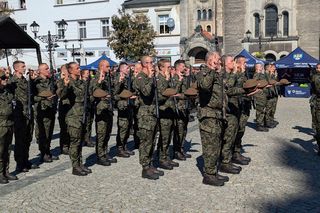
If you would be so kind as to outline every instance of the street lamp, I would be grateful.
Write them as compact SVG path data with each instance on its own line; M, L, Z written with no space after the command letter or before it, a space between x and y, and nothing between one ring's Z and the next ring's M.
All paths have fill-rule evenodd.
M59 39L63 39L65 36L65 32L67 29L67 24L63 18L59 23L58 21L58 25L61 29L62 35L52 35L49 30L47 35L37 36L37 34L39 31L40 26L34 20L33 22L30 26L31 30L34 34L35 39L37 38L44 43L48 44L47 45L46 47L47 47L49 54L49 56L50 70L53 75L53 71L52 56L52 52L57 45L56 43Z
M79 44L79 48L75 48L74 45L75 44L72 44L72 48L68 49L67 45L68 41L69 40L65 40L63 41L65 45L65 49L71 51L73 59L73 62L75 62L75 51L77 50L81 50L83 41L81 38L78 40Z
M257 40L258 41L258 45L259 51L261 54L262 50L262 37L260 33ZM247 41L249 44L251 37L252 34L250 30L246 30L248 31L244 34L246 34ZM273 39L273 33L271 36L271 40L274 40ZM270 40L266 40L266 43L270 41Z
M250 38L252 34L250 30L247 30L246 34L245 32L247 39L248 43L250 40Z

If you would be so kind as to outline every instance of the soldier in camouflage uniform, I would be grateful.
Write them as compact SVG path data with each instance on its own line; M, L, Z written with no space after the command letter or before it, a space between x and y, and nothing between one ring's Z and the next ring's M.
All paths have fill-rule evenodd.
M237 74L234 72L236 68L234 63L233 56L227 55L222 57L222 62L224 66L223 74L224 76L224 80L225 84L224 85L226 89L226 93L228 97L228 100L226 112L226 122L224 126L223 137L223 143L222 147L221 156L222 161L219 169L222 172L233 174L239 174L241 170L241 167L235 165L231 162L236 134L239 127L238 116L240 112L238 100L238 96L243 94L245 91L240 87L236 87Z
M59 96L58 117L59 124L60 128L60 135L59 139L60 145L60 149L62 154L67 155L69 154L70 139L68 134L66 122L66 115L70 109L71 107L69 99L65 98L61 98L61 92L64 86L64 79L69 77L68 71L66 67L66 65L62 65L61 68L61 74L60 78L57 82L57 95Z
M40 161L48 163L58 159L58 157L54 156L50 153L50 146L54 127L56 106L54 102L55 102L55 91L52 90L54 89L51 85L50 79L51 75L49 67L47 64L44 63L39 65L38 69L39 71L39 76L34 80L34 84L35 92L34 97L35 105L34 103L35 114L35 118L37 123L39 143L40 157Z
M133 134L135 146L135 149L138 149L139 147L140 142L140 138L138 134L138 119L137 115L139 110L139 96L137 96L134 103L133 110ZM134 84L135 84L137 75L141 72L142 68L141 63L136 63L138 64L135 64L133 76L132 81L133 79L133 91L135 87L136 88Z
M86 128L83 125L82 120L84 113L84 108L85 98L90 98L85 95L86 89L86 85L80 78L80 69L79 65L75 62L71 62L67 64L67 68L69 73L69 77L65 78L63 88L61 92L61 99L69 99L71 107L66 116L66 123L68 128L68 132L70 139L70 143L69 154L72 164L73 169L72 172L73 175L84 176L92 172L90 169L83 165L82 156L82 149L81 138L83 134L83 130Z
M257 131L268 132L268 130L265 126L266 111L267 99L268 91L269 89L268 88L264 88L263 90L258 93L256 93L254 97L256 101L256 122L257 126L256 129ZM263 64L256 64L255 67L255 73L253 77L254 79L259 80L267 80L267 78L264 71Z
M7 86L8 77L6 76L4 71L0 71L0 184L5 184L9 182L8 180L15 180L19 179L14 175L11 175L9 172L10 148L12 143L13 131L13 113L12 104L13 96L12 91L9 90Z
M141 58L142 71L136 76L134 85L139 97L140 104L138 114L137 113L139 130L138 134L140 138L139 155L139 160L142 167L142 177L154 180L159 178L159 176L165 174L152 166L152 157L154 149L155 143L155 139L157 124L157 119L155 115L155 78L155 71L153 65L153 61L152 57L145 56Z
M242 139L244 135L245 131L245 128L250 115L251 105L252 101L252 97L249 97L243 94L239 95L238 96L239 111L238 118L238 122L239 122L235 140L233 150L232 162L237 164L244 165L248 165L251 160L249 157L246 157L241 154L242 143ZM249 79L248 77L248 73L246 69L246 59L243 55L238 55L235 59L237 72L236 87L241 88L242 88L245 81Z
M110 72L110 66L108 60L103 60L98 64L99 69L96 74L96 78L92 82L93 86L91 87L93 92L98 89L104 90L110 96L101 98L96 98L96 112L95 116L96 128L96 144L97 164L104 166L109 166L113 163L117 163L117 159L111 158L108 154L108 143L111 135L113 122L113 106L112 93L111 88L112 84Z
M175 157L175 159L180 160L186 160L186 158L190 158L192 156L184 151L184 143L186 138L188 122L189 122L189 116L190 112L188 107L186 107L187 105L187 100L185 96L181 96L177 99L178 101L178 113L174 113L176 114L175 119L175 124L173 138L173 146ZM173 78L173 79L177 93L183 94L188 88L187 87L187 82L188 78L184 77L186 68L184 60L177 60L174 65L175 69L175 74Z
M316 128L315 130L316 132L315 136L314 136L317 142L318 148L318 154L320 157L320 64L317 64L316 67L316 73L312 75L311 80L311 84L312 92L315 96L313 103L314 105L314 111L315 115L314 120L314 124Z
M176 162L172 161L169 155L169 147L173 130L173 124L175 115L176 107L178 107L177 103L177 99L180 94L176 94L176 89L172 82L170 78L170 61L163 59L161 59L158 63L159 72L157 80L158 97L159 103L159 107L160 125L159 132L160 132L158 144L159 156L159 167L164 169L171 170L175 167L177 167L180 165Z
M13 64L14 71L14 75L10 79L8 83L14 94L14 125L15 145L15 149L14 156L17 163L17 172L28 172L29 169L40 168L36 165L32 164L29 160L29 150L32 139L34 122L33 119L32 98L31 89L31 83L29 79L29 84L24 76L26 69L25 63L22 61L15 61Z
M278 86L275 84L274 84L268 88L268 93L269 95L267 99L266 114L266 126L269 128L275 128L278 123L274 118L275 113L278 99L278 95L279 91ZM275 64L267 64L266 67L266 76L269 83L273 81L275 82L277 81L277 77Z
M124 157L126 158L131 156L129 155L134 155L134 152L127 149L127 143L133 123L133 117L134 103L137 96L133 95L127 98L121 95L127 92L130 95L129 93L133 92L132 85L133 84L131 72L127 63L123 62L119 64L119 74L116 78L115 85L114 94L118 111L117 126L118 126L117 135L117 139L116 137L118 151L117 156L120 157Z
M228 180L228 177L219 175L217 169L218 161L220 157L222 138L222 128L223 95L223 81L221 73L220 56L218 52L208 52L206 56L206 65L200 72L198 81L199 97L199 101L200 105L198 115L199 125L204 163L203 183L208 185L221 186Z

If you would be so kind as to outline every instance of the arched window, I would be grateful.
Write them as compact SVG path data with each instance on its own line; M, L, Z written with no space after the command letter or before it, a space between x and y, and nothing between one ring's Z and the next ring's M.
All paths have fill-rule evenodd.
M208 12L208 18L210 21L213 17L213 14L211 9L209 9Z
M255 38L259 37L260 33L260 15L257 13L255 13L254 16L254 37L257 37Z
M207 29L206 27L207 30L206 31L210 33L211 33L211 25L207 25Z
M265 12L266 12L265 19L265 35L271 37L275 36L277 35L278 17L278 10L276 6L274 5L270 5L266 7Z
M289 15L287 11L285 11L282 13L283 17L283 36L288 36L289 34Z
M202 12L202 19L205 20L207 19L207 12L208 11L204 10Z
M197 10L197 20L201 20L201 10Z

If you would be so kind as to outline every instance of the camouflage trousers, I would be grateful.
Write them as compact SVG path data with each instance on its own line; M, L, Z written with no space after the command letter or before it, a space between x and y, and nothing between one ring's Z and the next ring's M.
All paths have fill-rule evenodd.
M266 108L266 112L265 116L266 124L268 124L273 121L274 121L274 117L276 110L277 103L278 99L278 97L274 97L272 98L267 100Z
M26 118L26 117L22 115L20 116L16 114L14 114L14 128L15 144L14 157L18 167L25 168L29 163L29 152L30 146L33 136L34 123L33 116L30 120Z
M81 166L82 162L82 150L81 137L82 129L80 128L77 128L73 126L68 125L68 133L70 137L70 141L69 154L72 164L72 167L76 167ZM82 126L81 125L79 121L80 127Z
M59 105L60 108L59 109L58 119L60 128L60 138L59 136L60 150L62 151L64 147L68 147L69 149L70 143L70 138L68 132L68 130L66 122L66 113L68 112L69 106L61 108Z
M315 129L316 133L315 138L319 147L320 147L320 97L319 99L317 98L315 102L314 111L314 121Z
M50 110L39 110L35 113L37 128L36 127L38 138L38 143L40 152L43 157L46 153L46 155L50 155L50 146L52 138L55 120L55 116L54 111L49 109Z
M101 160L105 160L108 148L108 143L110 139L112 130L113 120L113 112L108 110L103 110L101 114L96 114L96 120L95 118L96 124L96 150L97 158Z
M139 126L138 134L140 138L139 155L139 159L140 163L143 167L146 166L150 165L152 161L152 157L154 150L155 144L155 140L157 124L157 120L155 116L151 113L144 109L144 108L140 107L138 114L138 128Z
M188 122L189 120L189 113L186 114L188 115L181 115L174 119L174 123L173 142L173 148L174 152L183 152L185 139L186 139Z
M87 113L87 120L86 131L84 137L84 141L82 142L90 143L91 139L92 131L92 126L94 118L94 113L93 108L90 108L89 113Z
M133 119L129 116L129 111L125 110L118 110L117 127L117 135L116 140L118 149L122 149L124 150L126 149L127 141L130 135L130 131L133 123Z
M173 119L171 118L160 118L160 132L158 144L159 154L159 159L162 160L166 160L170 158L169 155L169 145L170 145L173 128Z
M256 121L257 125L264 126L265 124L266 112L266 108L267 100L265 96L257 98L256 99Z
M137 116L139 109L138 107L134 107L133 112L133 135L135 146L135 147L139 147L140 142L140 138L138 132L138 118Z
M0 129L0 175L5 174L8 170L9 172L9 166L10 154L11 152L10 147L12 143L13 133L13 128L10 126L1 126Z
M217 164L220 157L221 147L222 121L217 119L205 117L205 118L200 119L199 124L200 133L202 146L202 154L204 161L204 172L209 175L215 175L217 172Z
M239 153L241 152L242 144L242 139L244 135L247 122L249 118L250 114L250 109L249 107L245 107L245 108L241 110L238 120L239 124L238 125L238 129L237 131L235 140L233 149L233 153Z
M232 155L233 153L233 149L237 132L239 125L237 116L232 114L227 114L227 123L225 128L223 132L223 143L221 153L222 159L222 163L223 163L227 164L231 162Z
M316 130L316 115L315 111L316 112L315 108L316 104L316 96L314 95L313 94L310 98L309 102L310 104L310 109L312 118L312 122L311 125L313 130Z

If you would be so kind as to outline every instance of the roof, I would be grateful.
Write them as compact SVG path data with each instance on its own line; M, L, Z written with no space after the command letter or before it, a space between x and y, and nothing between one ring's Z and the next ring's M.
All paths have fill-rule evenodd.
M180 0L127 0L121 5L125 8L138 8L145 7L158 6L162 6L173 5L180 4Z
M14 20L9 17L3 16L5 17L0 17L0 49L17 49L22 48L20 49L27 48L39 48L39 44L22 29Z
M282 58L275 62L277 68L308 68L310 64L310 66L315 67L318 62L320 61L314 58L299 47L298 47L294 50L288 55L287 56Z

